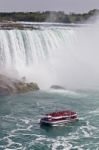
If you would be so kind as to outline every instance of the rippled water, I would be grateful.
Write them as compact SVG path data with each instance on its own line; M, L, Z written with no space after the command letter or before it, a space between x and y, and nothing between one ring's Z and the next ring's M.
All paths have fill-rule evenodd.
M32 92L18 95L10 96L0 97L0 150L98 150L99 148L99 92L87 91L53 91L49 90L51 91L46 91ZM79 116L79 121L67 124L68 125L49 127L41 127L39 123L39 120L43 114L54 111L59 110L64 110L66 109L72 109L72 110L77 112Z

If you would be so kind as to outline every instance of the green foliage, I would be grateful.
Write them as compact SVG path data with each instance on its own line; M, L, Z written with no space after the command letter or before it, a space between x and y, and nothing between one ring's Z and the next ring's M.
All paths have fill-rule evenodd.
M86 21L88 19L94 15L98 13L99 13L99 10L94 9L94 10L89 11L88 13L78 14L73 13L67 14L63 13L65 12L60 11L58 12L54 11L50 12L51 11L39 12L20 12L4 13L0 13L0 20L1 22L8 21L27 21L31 22L29 21L34 22L56 22L71 23L77 23Z

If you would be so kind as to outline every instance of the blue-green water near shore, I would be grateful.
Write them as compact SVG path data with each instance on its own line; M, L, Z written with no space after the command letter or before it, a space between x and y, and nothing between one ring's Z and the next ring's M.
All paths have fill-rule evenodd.
M99 92L97 91L69 91L61 90L57 91L53 90L51 90L47 91L31 92L28 93L10 96L6 96L0 97L0 150L98 150L99 148ZM52 127L41 127L39 123L39 120L43 114L54 111L59 110L64 110L66 109L70 109L77 112L79 117L79 121L67 124L67 125L56 126Z

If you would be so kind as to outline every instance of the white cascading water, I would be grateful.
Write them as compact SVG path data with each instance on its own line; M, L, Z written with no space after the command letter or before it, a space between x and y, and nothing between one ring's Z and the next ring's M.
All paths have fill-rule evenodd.
M44 89L49 88L52 84L56 85L57 84L63 86L67 88L99 88L99 71L98 67L99 61L99 34L98 27L90 26L86 26L84 27L52 27L48 28L46 27L42 30L0 30L0 73L5 73L9 75L13 74L13 76L20 77L25 76L28 82L32 81L37 82L40 87Z

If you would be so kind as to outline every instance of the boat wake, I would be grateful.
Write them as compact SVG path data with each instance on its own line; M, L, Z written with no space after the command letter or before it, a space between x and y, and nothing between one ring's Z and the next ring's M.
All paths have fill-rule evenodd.
M10 130L5 134L7 135L2 135L2 137L0 137L0 149L4 149L8 150L13 149L19 150L24 149L24 150L29 149L34 149L39 146L40 147L45 148L45 146L47 150L58 150L56 149L63 150L80 149L84 150L84 149L89 147L94 148L90 142L89 143L87 142L91 140L95 140L95 148L97 149L99 146L99 137L97 136L94 137L94 133L98 131L98 128L97 128L89 123L91 122L85 121L86 122L79 120L78 122L70 123L68 124L70 125L60 126L61 125L50 127L40 127L39 124L35 123L37 122L36 117L34 120L30 118L15 118L10 116L7 116L3 117L3 120L10 122L10 123L13 122L15 123L15 126ZM38 132L34 134L34 127L37 131ZM82 139L83 141L83 143L81 145L80 142ZM83 139L87 138L84 141ZM53 138L53 134L55 135ZM75 144L76 142L76 146Z

